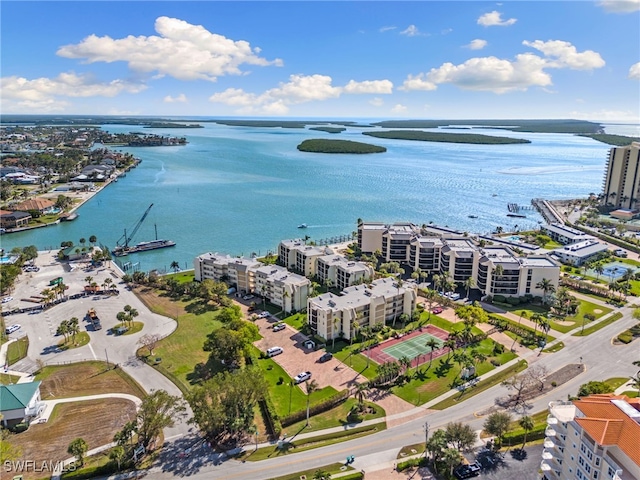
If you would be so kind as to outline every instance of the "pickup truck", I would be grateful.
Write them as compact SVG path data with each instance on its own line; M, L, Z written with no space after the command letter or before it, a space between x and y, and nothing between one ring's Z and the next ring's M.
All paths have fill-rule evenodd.
M294 379L295 384L298 384L303 382L311 378L311 372L309 371L305 371L307 372L302 372L295 376Z

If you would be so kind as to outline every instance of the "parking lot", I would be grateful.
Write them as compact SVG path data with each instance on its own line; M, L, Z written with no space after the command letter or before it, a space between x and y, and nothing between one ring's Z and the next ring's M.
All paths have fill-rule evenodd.
M512 454L515 451L506 452L503 457L499 455L491 455L479 452L474 456L468 456L469 462L478 459L482 465L482 469L479 476L472 478L491 480L537 480L541 477L538 472L541 460L541 454L543 449L543 445L526 446L526 457L521 459L514 458Z

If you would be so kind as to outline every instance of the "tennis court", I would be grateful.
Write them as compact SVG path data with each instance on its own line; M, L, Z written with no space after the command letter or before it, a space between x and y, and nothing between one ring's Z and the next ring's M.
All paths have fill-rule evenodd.
M428 361L432 358L437 358L447 353L450 349L442 347L443 342L448 338L448 332L432 325L426 325L402 337L389 339L380 344L373 347L366 353L372 360L379 364L390 361L396 361L400 358L407 357L412 360L412 366L416 367ZM430 348L425 345L431 338L435 339L438 344L438 348L432 353Z

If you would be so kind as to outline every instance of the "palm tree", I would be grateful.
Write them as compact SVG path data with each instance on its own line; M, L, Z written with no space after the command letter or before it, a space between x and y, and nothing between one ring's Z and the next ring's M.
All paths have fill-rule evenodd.
M600 263L596 263L594 270L596 274L596 280L599 281L599 277L603 272L604 274L604 268L602 264Z
M475 363L475 366L486 361L488 357L483 353L479 351L475 350L471 350L471 355Z
M524 431L523 443L521 449L524 449L524 447L526 443L527 433L534 429L534 424L532 419L530 416L526 415L519 420L519 424L520 426Z
M89 238L89 242L90 242L93 247L97 241L97 237L95 235L91 235Z
M496 282L500 280L504 274L504 267L500 264L499 264L495 266L492 277L493 283L493 289L492 289L495 294L496 291Z
M430 348L430 360L429 367L431 366L433 355L434 350L438 349L440 347L440 343L433 337L430 337L428 341L425 344L425 346Z
M469 293L470 289L475 287L476 283L473 277L468 277L464 282L464 286L466 290L466 298L469 298Z
M79 239L79 242L82 246L84 248L86 241L87 240L83 237Z
M79 321L77 317L73 317L69 320L68 325L68 333L73 336L72 337L73 342L75 343L75 339L80 330L79 329Z
M180 270L180 266L178 262L174 260L174 261L171 262L170 267L174 272L175 273L176 273Z
M555 287L551 281L551 280L544 278L541 281L536 284L536 288L541 289L543 292L543 303L546 304L548 299L548 295L554 293L555 291Z
M457 345L457 341L452 335L448 335L450 336L443 342L443 347L449 349L448 353L447 360L448 361L451 355L455 350Z
M66 344L67 340L67 336L69 332L69 324L68 320L63 320L58 327L56 333L56 335L63 335L64 337L64 343Z
M534 335L536 335L538 326L539 326L540 322L543 317L539 314L538 313L534 313L531 318L532 323L533 322L535 326L534 331Z
M520 326L522 317L523 318L528 319L529 317L529 313L525 310L521 310L519 314L519 318L518 325ZM512 344L510 350L513 350L517 337L518 336L514 336L514 339Z
M352 346L354 337L357 336L358 331L360 327L360 322L359 324L358 320L356 320L352 322L352 332L350 340L350 343Z
M366 398L367 394L370 390L369 383L361 383L357 384L354 390L354 396L358 404L359 411L363 411L364 407L364 402Z
M305 386L307 397L306 422L305 426L309 426L310 401L311 394L318 390L319 390L319 386L315 380L308 380L305 382Z
M460 453L457 449L451 448L447 448L444 452L443 456L443 460L446 465L450 468L450 472L449 477L453 476L453 470L460 462Z

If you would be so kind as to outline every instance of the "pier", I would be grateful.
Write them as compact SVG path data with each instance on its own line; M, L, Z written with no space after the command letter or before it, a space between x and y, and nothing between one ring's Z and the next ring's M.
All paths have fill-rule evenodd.
M566 222L564 220L552 205L547 201L543 199L538 198L531 201L532 205L540 214L548 224L557 223L563 224Z

